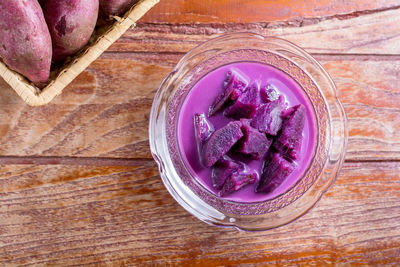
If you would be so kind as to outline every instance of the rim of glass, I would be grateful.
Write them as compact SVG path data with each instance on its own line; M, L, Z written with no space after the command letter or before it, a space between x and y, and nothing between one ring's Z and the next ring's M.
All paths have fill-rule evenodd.
M300 216L313 206L334 181L343 161L347 143L347 120L342 106L337 96L336 88L332 80L320 64L302 49L286 40L274 37L266 37L251 33L234 33L220 36L201 44L190 51L180 60L174 69L163 81L156 94L151 111L149 133L151 151L159 167L162 179L166 187L179 204L201 220L215 225L230 226L245 230L259 230L271 228L287 223ZM313 92L305 91L307 97L316 94L318 99L311 100L313 108L318 110L316 115L318 144L315 149L316 156L300 180L284 193L272 199L257 203L245 203L223 200L203 187L190 174L180 156L179 145L175 141L177 114L172 114L183 101L193 85L204 76L205 65L209 65L210 60L215 63L217 56L221 57L223 62L224 53L242 50L248 52L252 50L262 54L261 58L269 58L268 63L287 73L304 88L309 88ZM301 193L293 194L293 190L302 182L308 174L313 169L314 177L309 185L301 188ZM231 63L239 61L241 55L238 52L238 57L231 59ZM246 59L241 61L259 61ZM280 66L273 64L276 58L280 59L274 63Z

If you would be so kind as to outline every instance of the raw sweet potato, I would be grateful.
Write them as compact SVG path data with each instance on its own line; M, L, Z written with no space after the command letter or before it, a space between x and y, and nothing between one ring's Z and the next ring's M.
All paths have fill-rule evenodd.
M44 83L49 79L52 52L51 37L44 18L42 10L37 0L0 0L0 56L4 62L10 68L20 73L25 76L34 83Z
M87 44L93 32L96 22L98 16L99 4L98 0L46 0L44 7L44 15L49 28L53 44L53 61L60 61L66 57L74 54Z
M100 6L102 10L106 16L115 15L121 15L128 11L130 7L131 7L138 1L136 0L100 0Z

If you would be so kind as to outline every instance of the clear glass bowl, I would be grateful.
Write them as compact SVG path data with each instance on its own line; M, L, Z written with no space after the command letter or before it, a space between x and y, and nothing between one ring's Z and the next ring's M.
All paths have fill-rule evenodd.
M319 200L322 195L335 181L344 159L347 142L347 119L343 108L338 98L336 88L332 80L324 69L316 60L303 50L295 45L285 40L273 37L266 37L251 33L234 33L224 35L206 42L189 51L179 62L171 73L164 79L155 96L150 115L149 136L152 155L158 164L163 182L170 193L181 206L201 220L212 225L233 227L243 230L264 230L280 226L297 218L306 212ZM315 153L308 169L295 185L284 193L274 198L262 202L246 203L225 200L212 193L201 185L191 174L182 159L177 140L177 124L180 108L190 90L204 75L221 66L231 63L244 62L256 62L270 65L288 74L301 85L313 106L317 122L317 143Z

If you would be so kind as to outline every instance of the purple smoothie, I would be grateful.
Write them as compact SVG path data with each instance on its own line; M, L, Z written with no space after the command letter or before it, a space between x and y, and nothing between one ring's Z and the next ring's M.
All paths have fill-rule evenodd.
M303 175L309 166L313 157L316 144L316 121L313 109L311 104L300 85L289 76L283 72L271 66L259 63L247 62L240 62L229 64L212 71L199 80L191 90L186 97L179 113L178 126L177 132L179 148L181 152L183 161L188 169L197 180L201 184L210 191L217 195L217 190L214 189L211 182L211 168L206 168L201 164L200 157L197 146L194 128L194 115L201 113L207 114L210 106L223 91L223 83L227 72L231 70L236 70L246 75L250 82L261 81L262 85L273 84L284 97L289 106L293 106L299 104L303 104L306 108L306 115L300 159L295 162L297 166L294 171L290 174L282 184L271 193L255 193L254 189L255 185L249 185L223 198L229 200L240 202L255 202L264 201L275 197L283 193L293 186ZM222 112L219 112L207 119L213 124L216 130L234 120L223 116ZM256 171L261 174L263 159L257 160L252 160L244 158L240 158L240 160L248 165L250 171Z

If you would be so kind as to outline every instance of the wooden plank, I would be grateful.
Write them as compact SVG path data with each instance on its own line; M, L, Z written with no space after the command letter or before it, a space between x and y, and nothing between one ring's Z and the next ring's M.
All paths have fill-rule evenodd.
M241 232L231 229L223 229L210 226L191 216L174 201L162 184L155 166L74 166L46 165L9 165L0 167L0 265L20 265L30 264L47 265L97 265L112 264L116 265L161 264L182 264L203 266L209 264L231 265L250 263L285 265L289 264L344 265L369 265L388 264L398 261L400 228L399 218L400 210L400 162L385 163L346 163L335 184L309 213L294 222L279 228L263 232Z
M302 0L279 0L275 1L255 0L250 1L230 0L221 0L217 1L211 0L196 1L173 0L161 1L158 5L145 15L142 21L151 22L184 23L201 22L206 23L223 22L253 22L276 21L291 20L299 18L329 16L387 8L399 5L399 1L393 0L367 1L359 1L353 0L344 2L337 0L330 0L320 1L310 0L306 1Z
M333 78L337 86L339 92L339 96L344 106L348 119L349 140L346 159L355 160L384 160L399 159L400 155L400 86L400 62L397 57L392 59L388 58L375 59L370 57L361 57L353 60L343 59L339 59L321 57L320 59L324 66Z
M4 82L0 80L0 120L0 156L52 156L138 158L151 158L148 143L148 122L152 99L159 84L180 58L179 54L161 54L107 53L97 60L51 103L45 107L32 108L24 104ZM400 159L400 91L400 63L397 57L352 57L316 55L332 76L337 85L340 95L349 118L349 142L347 160L396 160Z
M400 34L398 25L400 24L400 8L389 10L355 17L343 18L314 19L284 22L227 24L223 23L201 24L191 23L183 25L169 24L139 24L138 27L125 33L108 51L175 52L185 53L200 43L224 33L233 32L252 32L267 36L274 36L287 39L302 47L311 53L368 54L400 54Z
M1 145L0 154L5 155L80 156L124 157L133 158L150 157L148 146L148 130L149 112L153 96L162 78L169 72L171 67L153 65L141 61L129 59L109 59L98 59L66 89L64 93L55 99L51 104L36 108L29 107L19 100L14 93L10 91L5 82L1 81L0 88L7 88L1 98L2 108L0 115L2 122L0 126Z

